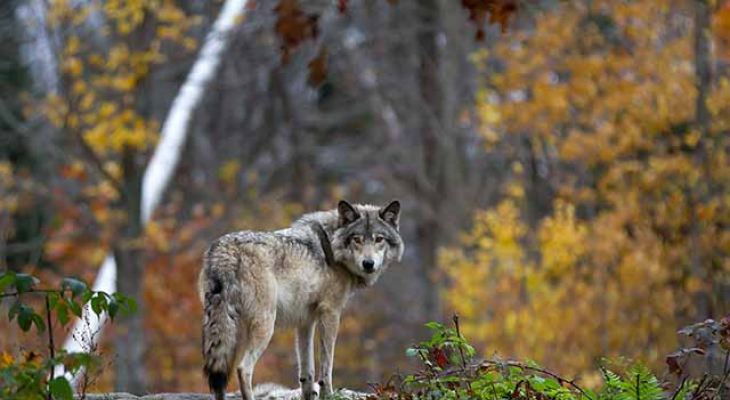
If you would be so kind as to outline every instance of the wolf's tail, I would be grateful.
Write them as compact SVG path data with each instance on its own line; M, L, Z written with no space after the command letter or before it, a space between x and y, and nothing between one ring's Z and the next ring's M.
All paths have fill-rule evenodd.
M207 265L203 272L203 292L204 318L202 330L202 346L204 362L204 373L207 378L210 389L215 393L216 400L223 400L230 374L234 367L237 342L237 314L235 300L235 294L240 291L240 284L236 278L235 268L210 265L211 260L206 260Z

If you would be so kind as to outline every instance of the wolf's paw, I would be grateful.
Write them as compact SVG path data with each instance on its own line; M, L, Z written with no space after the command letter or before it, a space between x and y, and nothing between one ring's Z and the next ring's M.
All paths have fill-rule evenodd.
M317 400L319 395L319 393L316 389L312 388L312 389L302 391L302 400Z
M320 400L324 400L329 398L333 395L333 391L331 387L332 386L326 385L326 384L324 380L320 380L318 383L320 391Z

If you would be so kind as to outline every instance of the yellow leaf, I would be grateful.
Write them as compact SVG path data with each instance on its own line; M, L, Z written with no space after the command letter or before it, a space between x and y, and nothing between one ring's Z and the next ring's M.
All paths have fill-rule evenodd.
M0 366L6 367L10 366L14 364L15 360L10 354L6 352L2 352L2 354L0 354Z
M83 64L78 58L74 57L70 57L65 60L63 69L65 73L67 73L72 76L76 77L80 76L83 71Z
M218 174L220 179L224 182L229 183L233 183L240 169L240 163L236 160L230 160L223 165L220 169Z

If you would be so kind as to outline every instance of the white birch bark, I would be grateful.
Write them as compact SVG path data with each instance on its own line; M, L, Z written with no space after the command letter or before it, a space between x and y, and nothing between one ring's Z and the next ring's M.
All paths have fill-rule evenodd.
M145 225L149 220L153 211L159 203L173 176L186 140L192 115L203 96L205 89L215 75L234 28L243 15L248 0L226 0L211 30L205 40L199 55L187 77L173 101L163 126L161 139L145 171L143 179L142 204L142 221ZM105 321L105 314L99 318L87 309L85 318L75 321L73 329L64 342L63 348L69 352L77 352L88 351L93 343L80 343L76 338L89 337L88 332L100 332L90 337L91 342L98 340ZM105 258L93 285L93 290L111 293L116 290L116 264L111 253ZM63 373L63 369L58 367L56 373ZM75 383L76 377L67 377Z
M15 17L19 24L22 34L22 40L19 51L21 60L30 73L35 91L45 94L58 92L58 71L55 50L58 46L52 32L47 27L47 20L48 6L41 0L29 0L17 6L15 13Z

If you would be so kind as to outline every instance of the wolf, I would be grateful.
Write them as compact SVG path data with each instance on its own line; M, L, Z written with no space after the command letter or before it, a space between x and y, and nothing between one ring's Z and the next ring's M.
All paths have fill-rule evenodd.
M269 232L244 231L227 234L215 240L205 252L198 284L200 297L203 304L202 348L204 360L204 373L217 400L224 399L226 386L235 368L237 373L242 399L253 400L252 377L255 364L268 345L275 328L295 328L299 376L302 398L308 400L331 395L334 349L341 314L348 300L358 288L372 286L392 263L401 261L405 245L399 231L400 202L396 200L383 207L364 204L351 204L343 199L334 210L305 214L285 229ZM319 379L315 382L314 348L315 326L319 331Z

